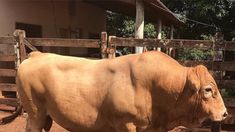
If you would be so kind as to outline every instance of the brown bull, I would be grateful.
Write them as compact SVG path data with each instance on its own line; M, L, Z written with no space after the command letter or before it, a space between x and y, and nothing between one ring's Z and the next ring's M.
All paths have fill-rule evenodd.
M27 111L29 116L26 128L26 131L41 132L43 128L47 130L49 129L48 125L51 121L50 117L61 126L71 131L82 131L86 132L91 131L103 132L126 131L136 131L135 126L141 131L166 131L180 125L187 126L192 126L200 124L205 118L209 118L215 121L222 121L227 115L226 109L216 84L214 80L205 67L200 65L192 68L183 67L176 61L165 54L160 52L150 52L139 54L129 55L113 59L94 60L90 60L82 58L70 57L47 53L33 52L28 59L20 65L17 76L18 90L23 107Z

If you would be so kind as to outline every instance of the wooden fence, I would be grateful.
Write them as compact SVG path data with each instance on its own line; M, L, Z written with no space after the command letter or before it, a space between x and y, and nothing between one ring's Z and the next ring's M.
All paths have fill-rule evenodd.
M145 46L167 48L172 48L176 49L181 48L188 48L209 49L214 51L215 53L219 51L235 50L235 42L225 41L219 37L215 37L214 41L200 40L165 39L166 40L150 39L143 39L125 38L121 38L113 36L110 36L108 40L107 33L103 32L100 39L72 39L50 38L25 38L25 32L21 30L16 30L14 36L6 37L0 37L0 44L7 44L15 47L15 54L3 55L0 56L0 63L7 61L15 62L16 67L11 69L0 69L0 77L16 77L16 71L18 66L23 60L27 58L26 47L34 51L37 50L36 46L49 47L75 47L96 48L100 49L101 58L114 58L116 51L116 47L121 46L133 47L140 46ZM216 71L222 71L220 75L215 76L216 79L220 87L224 88L235 87L235 80L225 80L223 77L223 71L235 71L235 61L231 61L227 62L222 60L218 61L211 60L209 61L180 61L183 65L190 66L201 64L205 65L207 67L211 70ZM15 83L10 84L6 83L0 83L0 91L16 91L16 87ZM0 98L0 104L7 104L13 106L19 105L17 99ZM229 107L235 107L231 102Z
M7 92L16 92L16 87L15 80L17 65L20 64L16 62L18 62L18 56L16 55L20 55L18 53L16 41L15 41L14 37L10 36L6 37L0 37L0 46L3 47L4 45L5 49L9 49L14 50L8 53L1 53L0 58L0 91L2 91L2 95L6 97L4 98L0 98L0 104L5 104L11 106L17 107L19 104L18 105L18 100L14 97L17 95L13 95L13 99L12 97L11 99L12 95L7 94Z
M222 52L229 51L235 51L235 42L228 41L224 41L218 38L214 41L204 40L190 40L172 39L174 40L168 39L163 40L155 39L143 39L125 38L121 38L113 36L112 35L109 39L108 45L110 53L109 51L108 55L110 59L111 58L115 57L115 53L116 47L120 46L129 47L143 46L167 48L172 48L176 49L181 48L194 48L208 50L212 50L214 55L219 51L224 51ZM186 66L194 66L200 64L205 65L209 70L216 71L234 71L235 73L235 60L233 61L224 61L222 60L218 61L214 60L204 61L197 61L187 60L185 61L178 61L182 64ZM235 86L235 80L226 80L221 76L215 75L215 77L218 82L222 88L231 87L231 86Z

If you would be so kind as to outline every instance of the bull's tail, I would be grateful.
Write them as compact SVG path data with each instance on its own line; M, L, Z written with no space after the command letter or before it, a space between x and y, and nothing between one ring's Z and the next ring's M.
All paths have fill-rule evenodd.
M16 109L16 111L11 115L5 117L1 119L0 120L0 125L3 125L11 122L15 119L16 119L17 116L18 118L18 114L19 116L22 111L22 105L19 105Z

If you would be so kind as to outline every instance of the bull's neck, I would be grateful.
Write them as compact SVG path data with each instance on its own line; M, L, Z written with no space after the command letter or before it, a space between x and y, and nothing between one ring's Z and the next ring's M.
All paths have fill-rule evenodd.
M151 79L153 83L152 84L152 92L153 112L158 111L155 113L161 119L162 119L159 123L160 125L162 121L169 122L173 122L172 121L168 119L175 119L179 118L176 116L178 116L176 112L181 109L178 109L178 105L180 98L181 98L186 85L187 72L188 68L182 67L180 67L178 71L179 72L173 72L177 69L168 69L159 74L158 71L155 72ZM158 122L157 120L156 123Z
M174 109L169 112L168 119L168 125L167 127L172 129L173 128L183 124L187 125L191 125L198 121L198 119L196 115L198 115L199 114L195 112L197 112L201 113L198 110L198 103L200 103L196 101L199 101L200 100L198 96L194 96L192 97L189 92L190 91L191 91L190 87L188 86L186 81L187 79L187 75L189 74L189 70L191 70L191 68L189 68L185 67L185 80L183 84L184 84L181 90L175 103L175 105ZM194 98L192 99L196 102L190 102L189 99L189 98ZM190 115L187 114L190 113Z

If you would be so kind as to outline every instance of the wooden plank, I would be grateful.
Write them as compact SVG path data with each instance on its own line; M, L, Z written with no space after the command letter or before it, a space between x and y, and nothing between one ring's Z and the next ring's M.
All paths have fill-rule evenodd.
M0 61L15 61L16 60L16 56L14 55L0 55Z
M16 70L10 69L0 69L0 77L15 77L16 75Z
M184 48L193 48L208 49L212 49L213 47L213 43L212 41L202 40L192 40L174 39L161 39L163 40L157 39L142 39L126 38L112 37L110 41L111 45L120 46L126 46L131 47L140 46L144 46L161 47L167 47Z
M211 70L211 69L219 71L235 71L235 62L220 62L204 61L180 61L178 62L182 64L182 65L190 67L195 66L201 64L205 66L209 69Z
M223 98L224 102L225 103L226 107L229 107L231 109L235 110L235 99L234 98ZM235 111L233 111L233 114L235 114ZM234 116L235 116L235 115Z
M5 37L0 37L0 45L3 44L9 44L14 45L15 43L15 41L13 37L11 36L3 36Z
M158 47L162 47L167 48L165 47L180 48L193 48L208 49L212 49L213 47L213 41L205 40L195 40L177 39L141 39L127 38L113 37L110 41L111 45L122 46L134 47L137 46L145 46ZM224 41L224 44L220 45L216 45L216 48L219 48L227 50L235 50L235 42L231 41Z
M26 38L27 41L34 46L41 46L58 47L77 47L94 48L100 48L100 43L101 43L99 39L68 39L52 38Z
M225 41L225 49L228 50L235 50L235 42L233 41Z
M25 39L23 41L24 45L26 45L30 50L35 51L40 51L38 49L31 44Z
M216 70L229 71L235 71L235 62L214 62L214 67Z
M233 88L231 89L235 88L235 80L221 80L223 81L218 81L218 85L222 88L230 89Z
M14 98L0 98L0 104L3 104L16 107L20 105L19 100L20 99Z
M0 91L12 91L16 92L16 84L4 83L0 83Z
M194 61L188 60L190 61L178 61L179 63L183 65L188 67L192 67L198 65L203 65L207 67L209 70L211 68L212 62L213 61Z
M235 80L223 80L223 85L231 86L235 87Z

